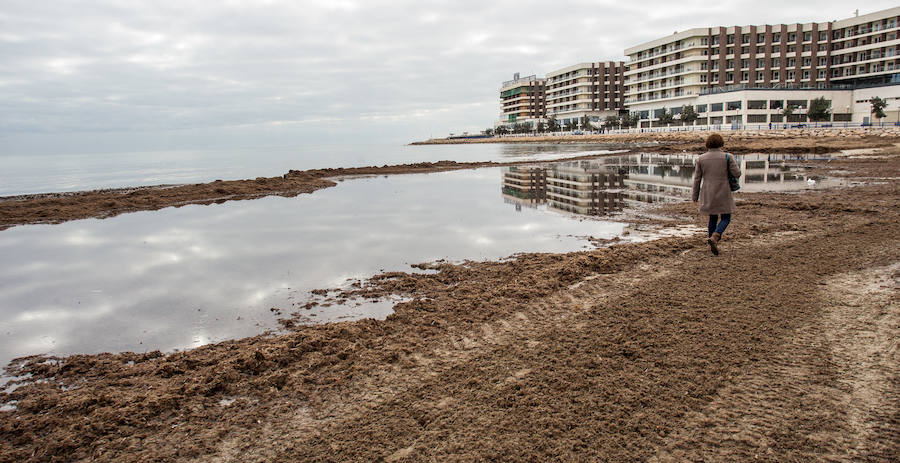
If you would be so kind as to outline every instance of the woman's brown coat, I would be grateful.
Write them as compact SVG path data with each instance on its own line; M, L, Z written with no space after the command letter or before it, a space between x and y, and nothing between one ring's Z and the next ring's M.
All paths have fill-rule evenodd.
M699 156L696 162L693 183L692 197L693 201L699 201L699 213L706 215L730 214L734 212L735 205L732 193L730 189L726 169L726 154L718 149L713 149ZM733 177L741 177L741 171L734 157L729 155L730 162L728 166Z

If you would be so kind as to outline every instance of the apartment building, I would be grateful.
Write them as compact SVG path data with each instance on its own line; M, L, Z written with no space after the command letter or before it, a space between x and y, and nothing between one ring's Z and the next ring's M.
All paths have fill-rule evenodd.
M512 125L518 123L526 123L535 124L546 117L546 101L545 97L546 79L532 75L525 77L520 77L519 73L515 73L512 79L503 83L500 90L500 97L502 110L500 120L496 122L494 126L503 125Z
M548 73L545 80L533 76L506 82L501 89L502 116L498 124L539 121L551 115L563 124L588 117L595 123L624 109L639 117L639 127L654 127L663 111L674 114L679 125L682 108L689 105L701 116L695 125L716 124L740 125L807 121L806 111L812 100L821 97L831 102L832 122L871 122L869 99L877 96L887 101L887 121L900 122L900 7L896 7L832 22L742 26L720 26L689 29L626 49L627 62L579 63ZM786 119L782 113L787 105L796 108L795 113Z
M898 35L900 7L838 21L819 23L694 28L626 49L627 61L625 76L625 105L640 117L642 127L650 127L664 109L678 113L683 105L694 105L699 96L744 89L814 89L851 91L857 86L900 83L900 39ZM747 123L747 114L741 111L740 120L734 115L733 122Z
M830 23L828 30L830 34L828 42L830 53L830 76L833 83L848 83L856 85L870 85L900 83L900 24L900 7L890 9Z
M583 129L591 129L587 127L580 127L582 119L587 116L592 124L599 126L600 120L610 115L618 115L620 110L624 110L624 92L622 77L624 73L624 62L604 62L581 63L546 73L546 109L548 117L553 117L562 125L573 123Z

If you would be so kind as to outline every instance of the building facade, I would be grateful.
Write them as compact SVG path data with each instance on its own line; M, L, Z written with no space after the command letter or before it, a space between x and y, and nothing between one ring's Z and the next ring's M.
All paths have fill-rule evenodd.
M501 90L502 122L539 120L550 115L563 123L588 116L594 123L624 110L639 118L639 127L650 128L659 126L662 113L674 114L676 125L681 125L680 114L684 106L690 106L701 116L693 125L724 124L741 125L808 121L806 116L811 100L822 97L831 103L831 122L871 122L869 99L876 96L887 100L887 121L900 121L900 7L831 22L741 26L721 26L689 29L626 49L627 62L580 63L551 72L531 92L535 99L543 91L543 105L525 97L515 98L508 93L519 87L507 81ZM794 114L784 115L787 105L795 108ZM531 75L532 83L541 80Z
M742 89L814 89L830 91L845 91L847 99L852 99L852 91L862 86L900 84L900 7L838 21L818 23L695 28L626 49L628 60L625 75L625 103L629 111L639 116L641 127L652 127L663 111L679 113L684 105L704 105L704 96ZM837 115L847 113L846 105L832 107ZM747 112L740 110L742 123L749 123ZM734 122L738 122L738 112L731 115Z
M583 118L587 117L592 125L598 126L602 119L611 115L617 116L624 108L624 90L623 86L624 62L595 62L593 63L580 63L547 73L546 92L546 102L547 116L555 118L562 125L572 123L583 129L591 129L582 125Z
M503 125L510 126L519 123L533 124L546 118L546 100L545 95L546 79L537 77L533 75L521 78L517 72L512 79L503 83L500 90L500 97L502 110L500 120L496 122L494 126Z

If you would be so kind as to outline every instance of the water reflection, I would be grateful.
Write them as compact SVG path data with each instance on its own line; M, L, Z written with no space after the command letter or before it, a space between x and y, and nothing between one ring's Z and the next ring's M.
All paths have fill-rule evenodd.
M42 353L61 354L186 348L278 328L276 308L286 315L298 310L311 320L322 321L385 316L391 312L391 303L302 308L313 289L341 286L349 279L364 278L381 271L410 271L409 264L440 259L497 259L521 252L569 252L590 244L579 236L611 239L621 234L625 224L542 213L545 205L519 214L495 198L499 168L431 174L365 178L342 182L336 187L293 198L272 197L207 206L196 205L123 215L105 220L81 220L62 224L15 227L0 233L0 361L4 365L14 357Z
M549 209L590 216L603 216L645 203L686 201L690 199L696 155L665 155L647 153L641 154L605 157L600 159L502 168L502 196L506 202L515 206L516 210L546 205ZM809 160L807 155L772 155L735 155L744 174L740 180L741 192L786 191L837 186L842 184L842 180L810 175L801 167L794 166L790 162Z

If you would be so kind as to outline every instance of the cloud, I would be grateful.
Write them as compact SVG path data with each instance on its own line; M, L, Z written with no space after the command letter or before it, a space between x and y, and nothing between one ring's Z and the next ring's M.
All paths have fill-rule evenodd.
M577 62L624 59L623 48L686 28L720 25L823 21L851 16L844 2L818 2L814 11L806 4L769 1L716 3L687 0L676 3L651 1L630 3L582 0L553 3L530 1L344 1L295 1L123 2L95 0L46 2L8 1L0 13L0 115L0 154L45 144L45 150L69 150L71 145L54 146L49 140L64 140L67 134L195 131L208 134L237 127L282 127L284 137L302 140L340 130L331 123L353 128L353 136L411 140L435 133L478 129L490 126L499 113L498 86L515 72L541 74ZM301 130L286 121L323 121L322 131ZM872 10L895 6L889 1L874 1L866 5ZM214 141L202 136L192 142L200 146Z

